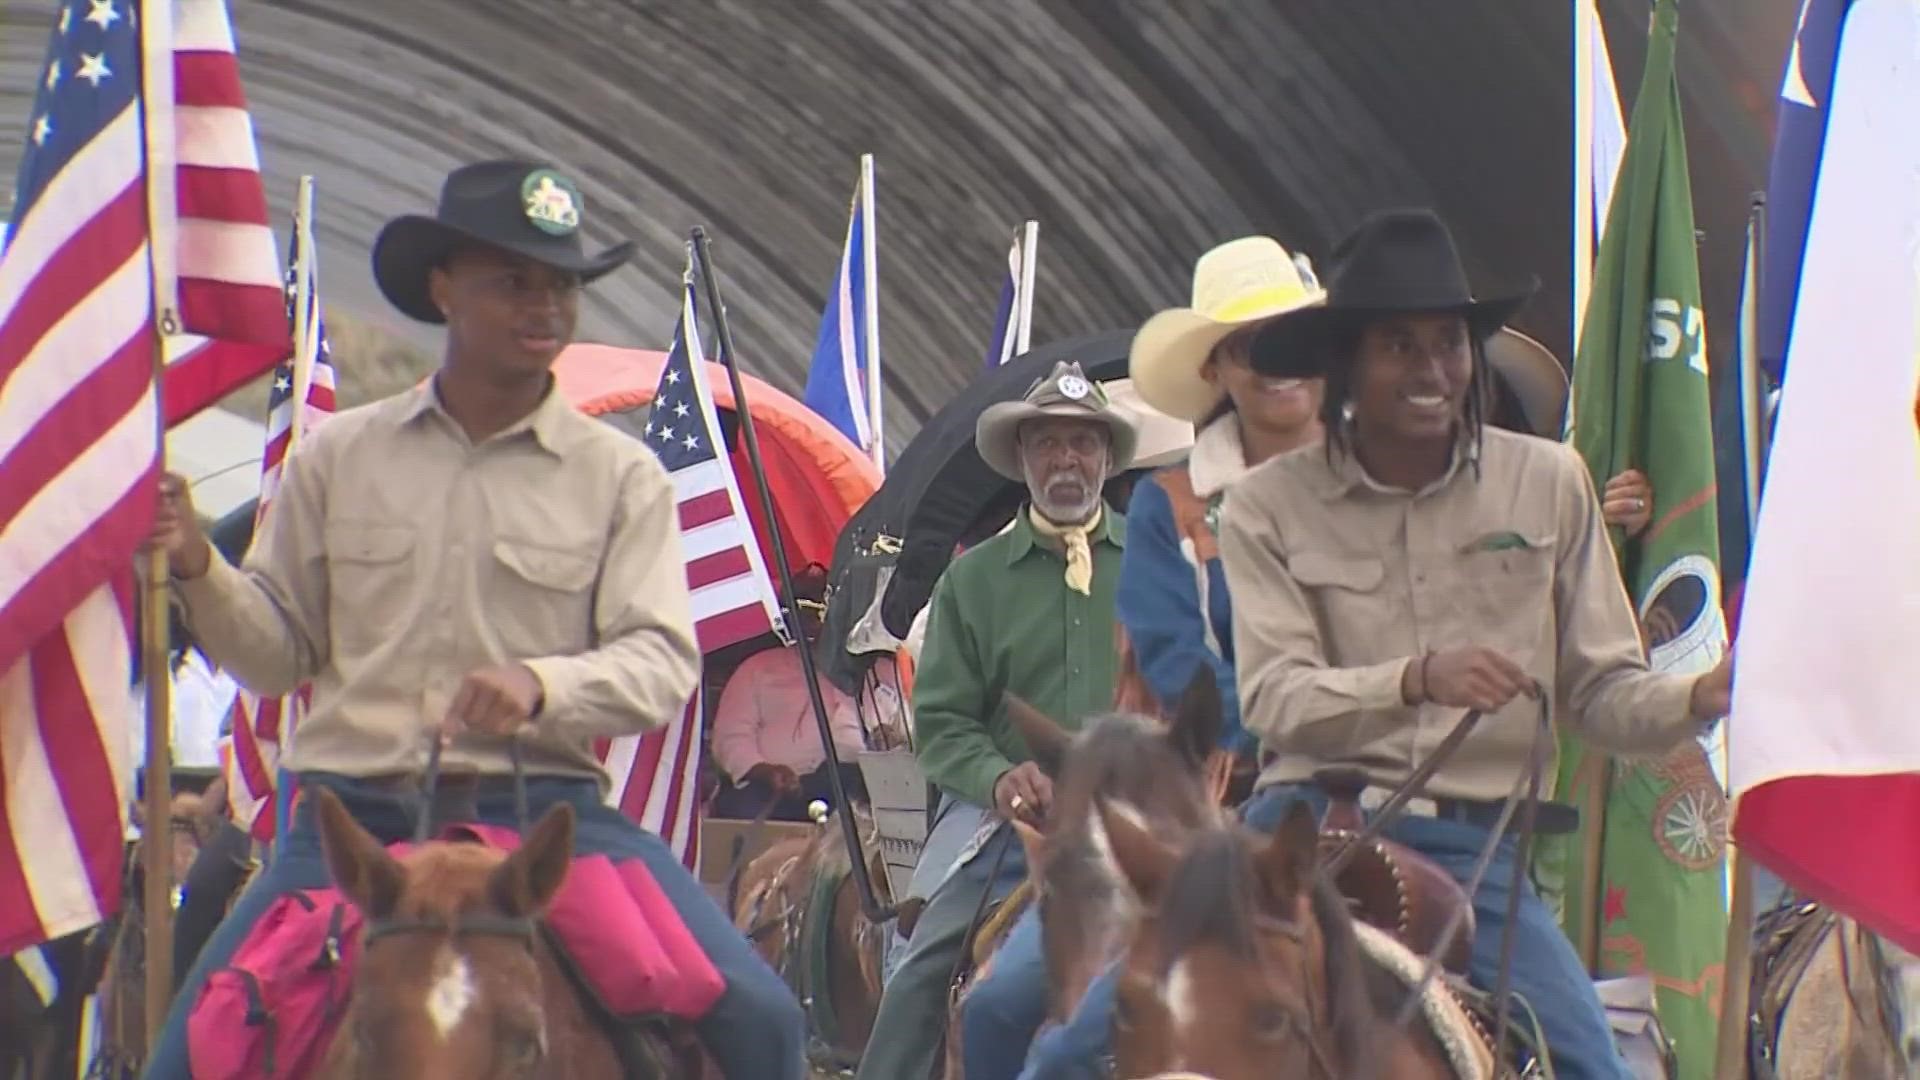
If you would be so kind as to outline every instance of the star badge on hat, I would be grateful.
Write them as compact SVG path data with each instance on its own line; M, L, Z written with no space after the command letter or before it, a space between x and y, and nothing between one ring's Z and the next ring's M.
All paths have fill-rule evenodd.
M1090 387L1083 377L1073 374L1066 374L1059 378L1056 385L1058 392L1064 397L1070 400L1078 401L1086 397L1090 391Z
M537 169L527 175L522 185L523 208L528 221L540 230L555 236L569 235L579 228L582 200L578 189L571 181L550 169Z

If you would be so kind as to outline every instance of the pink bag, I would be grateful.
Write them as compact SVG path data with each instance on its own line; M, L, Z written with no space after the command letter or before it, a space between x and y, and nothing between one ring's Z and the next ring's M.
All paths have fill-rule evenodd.
M227 966L212 973L187 1021L191 1074L199 1080L258 1080L263 1077L306 1076L318 1067L347 1003L359 941L360 913L338 891L325 889L293 892L277 899L241 944Z
M702 1018L724 992L725 983L643 863L635 858L616 863L604 855L577 856L544 919L580 974L610 1014L619 1017L664 1013L692 1020ZM499 850L515 851L521 838L510 829L483 825L464 825L458 827Z
M227 966L211 974L188 1019L189 1059L195 1080L260 1080L275 1077L304 1077L318 1066L347 1007L363 916L339 891L329 888L293 892L276 900L239 946ZM725 983L642 861L597 855L577 856L543 921L555 946L615 1022L665 1015L698 1021L724 993ZM446 831L441 838L465 836L508 852L519 847L520 836L509 828L461 824ZM398 858L413 845L398 842L387 849Z

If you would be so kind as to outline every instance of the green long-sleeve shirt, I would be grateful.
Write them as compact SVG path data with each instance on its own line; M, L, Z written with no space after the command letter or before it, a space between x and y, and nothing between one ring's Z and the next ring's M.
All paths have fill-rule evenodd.
M925 643L916 673L913 700L918 759L926 777L952 795L991 808L993 784L1002 772L1032 755L1003 712L1002 694L1009 690L1072 730L1091 714L1111 710L1117 675L1115 596L1125 536L1125 519L1108 507L1089 539L1094 562L1091 595L1082 595L1065 585L1065 559L1053 542L1035 533L1023 508L1011 529L976 546L954 562L940 580L931 601Z

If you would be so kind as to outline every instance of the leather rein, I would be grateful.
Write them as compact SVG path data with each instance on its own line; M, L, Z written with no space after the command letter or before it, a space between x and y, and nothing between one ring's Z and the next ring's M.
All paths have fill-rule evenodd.
M1491 1038L1496 1075L1502 1067L1511 1002L1511 973L1518 906L1535 835L1538 799L1551 745L1549 698L1538 680L1532 685L1540 707L1530 748L1528 768L1516 779L1463 887L1470 901L1476 895L1517 812L1520 819L1500 947L1498 973L1494 990L1495 1018ZM1363 828L1345 839L1319 869L1320 879L1331 884L1353 856L1404 814L1407 804L1423 790L1426 783L1456 752L1483 716L1480 710L1468 710L1422 764L1368 818ZM1472 902L1451 913L1392 1025L1404 1029L1421 1010L1424 994L1441 969L1443 957L1463 927ZM1309 1040L1312 1053L1326 1080L1335 1080L1340 1075L1329 1067L1331 1061L1317 1039Z
M456 918L430 917L389 918L368 921L361 943L365 949L384 937L421 933L441 934L457 938L464 936L506 937L522 941L531 953L538 934L536 919L483 914L466 914ZM421 806L413 838L415 845L428 843L436 823L436 800L441 770L442 740L436 736L431 741L421 792ZM525 776L518 739L510 736L506 742L513 770L513 790L516 828L523 836L528 828L528 801Z

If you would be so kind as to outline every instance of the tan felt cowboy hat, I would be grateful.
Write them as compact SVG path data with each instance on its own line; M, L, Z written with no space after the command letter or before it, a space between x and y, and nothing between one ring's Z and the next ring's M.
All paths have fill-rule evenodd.
M1562 436L1569 394L1569 377L1557 358L1540 342L1509 327L1503 327L1485 342L1486 359L1494 374L1494 403L1488 414L1494 425L1558 441Z
M976 423L975 445L982 460L997 473L1016 482L1025 483L1019 455L1019 429L1025 422L1050 417L1061 417L1091 421L1106 426L1110 439L1109 476L1117 475L1129 468L1139 436L1130 418L1113 407L1102 387L1087 378L1078 363L1062 361L1046 376L1036 382L1021 401L995 403L982 411Z
M584 222L584 201L573 181L551 167L530 161L496 160L461 167L446 177L435 216L405 215L388 223L375 240L372 257L375 281L388 300L409 317L428 323L444 323L445 315L431 302L428 275L463 243L475 243L502 249L578 275L584 285L630 260L636 247L628 240L589 257L582 245L580 232Z
M1231 240L1203 254L1194 265L1192 306L1159 312L1144 324L1134 338L1130 353L1130 375L1143 400L1166 415L1190 422L1200 422L1217 406L1224 392L1201 375L1203 365L1218 342L1243 327L1321 306L1327 298L1304 256L1290 255L1278 242L1262 235Z
M1145 402L1131 378L1104 380L1100 385L1107 393L1110 405L1133 425L1137 436L1129 470L1155 469L1176 463L1186 458L1194 445L1195 431L1191 422L1169 416Z

